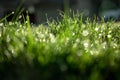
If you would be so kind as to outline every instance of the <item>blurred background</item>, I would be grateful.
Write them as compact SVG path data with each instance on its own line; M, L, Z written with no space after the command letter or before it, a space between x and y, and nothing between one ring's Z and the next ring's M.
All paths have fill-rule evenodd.
M119 20L120 18L120 0L0 0L0 18L3 18L5 15L10 13L11 12L15 11L20 4L22 4L22 7L26 10L28 10L30 17L31 22L37 24L46 22L47 17L49 19L57 19L59 16L60 11L65 11L66 9L70 9L74 11L75 12L83 13L85 17L88 17L93 18L95 16L99 17L103 17L107 20L108 18L112 18L116 20ZM8 17L10 18L12 17ZM7 19L9 20L11 19Z

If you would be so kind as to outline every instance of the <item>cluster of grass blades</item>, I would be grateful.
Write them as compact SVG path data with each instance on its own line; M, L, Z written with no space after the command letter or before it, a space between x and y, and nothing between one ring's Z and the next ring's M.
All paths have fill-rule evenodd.
M120 66L119 61L120 63L120 23L115 23L114 21L108 22L106 23L101 21L99 23L95 21L91 22L88 18L83 24L82 16L80 15L75 15L72 17L66 15L61 16L63 17L61 21L56 21L54 20L51 22L48 21L48 27L45 27L45 25L41 24L36 27L30 24L29 16L26 17L27 20L23 23L16 21L4 23L0 23L0 79L3 80L9 79L14 80L33 80L31 79L40 80L73 80L89 80L87 79L94 80L111 80L109 79L119 80L120 70L119 71Z

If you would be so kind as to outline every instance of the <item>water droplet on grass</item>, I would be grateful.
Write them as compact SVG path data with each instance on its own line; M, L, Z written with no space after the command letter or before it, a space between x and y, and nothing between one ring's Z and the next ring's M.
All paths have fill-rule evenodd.
M0 38L2 36L0 32Z
M3 23L0 23L1 28L3 25Z
M13 25L13 23L11 22L9 22L9 25Z
M12 12L13 15L15 12Z
M89 32L88 30L84 30L82 33L83 36L88 36Z
M100 29L97 27L96 26L95 31L98 31Z
M113 37L111 35L107 35L108 39L109 38Z
M83 44L86 49L89 45L89 44L90 43L86 42Z

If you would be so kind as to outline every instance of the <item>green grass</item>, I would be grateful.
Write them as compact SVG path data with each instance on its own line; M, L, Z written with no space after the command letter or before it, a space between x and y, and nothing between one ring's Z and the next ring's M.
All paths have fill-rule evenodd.
M53 20L52 22L48 22L47 28L45 25L41 24L39 26L35 27L29 23L29 18L27 15L27 21L23 23L18 22L20 21L14 22L0 23L0 76L1 74L0 79L3 80L9 79L9 78L13 80L46 80L79 80L110 80L110 78L114 79L115 80L120 80L119 76L120 74L120 41L120 24L119 22L115 22L113 21L105 23L104 21L98 22L94 20L95 21L90 21L90 19L87 19L83 24L82 16L80 15L75 15L72 17L68 17L70 16L62 15L63 19L61 21L57 21Z

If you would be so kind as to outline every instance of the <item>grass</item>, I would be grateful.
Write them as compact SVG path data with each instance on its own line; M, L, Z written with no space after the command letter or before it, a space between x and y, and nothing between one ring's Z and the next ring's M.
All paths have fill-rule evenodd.
M50 23L48 19L48 26L46 27L45 25L41 24L36 27L30 24L29 20L29 16L27 16L27 21L23 22L25 23L20 23L19 21L15 22L0 23L0 66L1 64L0 71L0 75L1 73L0 79L4 80L8 78L8 79L11 78L16 80L18 78L22 80L27 79L25 80L30 80L32 74L32 78L36 80L42 79L43 80L51 80L55 79L64 80L85 80L89 78L91 80L109 80L109 78L112 78L118 80L120 79L119 76L120 72L119 67L120 69L120 63L119 65L120 59L120 23L118 22L110 21L112 22L107 22L105 23L104 21L98 22L94 20L95 21L90 21L90 19L87 19L84 23L81 15L75 15L72 17L64 15L62 15L63 20L59 21L60 20L56 21L54 20ZM8 69L6 65L10 67L11 72L10 74ZM12 75L17 74L17 78ZM34 72L29 72L29 70ZM5 72L5 71L9 73L3 73ZM58 78L54 77L57 76Z

